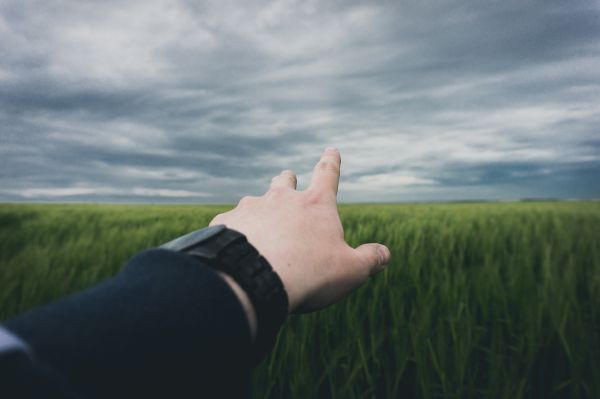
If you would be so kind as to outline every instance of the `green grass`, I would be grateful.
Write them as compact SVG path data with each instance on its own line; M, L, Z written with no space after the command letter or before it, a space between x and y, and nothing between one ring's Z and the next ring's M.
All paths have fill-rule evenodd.
M539 203L528 202L499 204L379 205L355 205L339 206L348 241L353 245L376 240L391 247L393 264L348 298L323 311L307 315L289 317L271 354L254 373L253 398L396 398L505 398L600 397L600 202ZM207 224L225 206L11 205L0 205L0 320L92 284L115 273L135 253Z

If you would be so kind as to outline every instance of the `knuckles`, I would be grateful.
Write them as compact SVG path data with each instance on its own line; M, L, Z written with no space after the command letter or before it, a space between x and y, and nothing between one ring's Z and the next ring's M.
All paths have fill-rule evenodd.
M274 186L269 189L266 196L278 198L293 190L290 190L292 189L282 186Z
M271 179L271 183L273 183L280 179L284 179L290 182L295 186L297 183L297 178L295 174L290 170L285 170L279 175L275 176Z
M234 209L221 213L220 213L216 215L215 216L211 221L209 224L209 226L217 225L222 224L227 224L231 221L231 217L235 214L235 209Z
M240 208L249 206L255 203L257 199L257 197L251 196L243 196L238 203L237 207Z
M304 193L304 203L308 206L319 204L323 202L323 195L319 192L316 191L312 189L307 189Z
M331 161L327 160L320 160L316 165L316 169L321 171L330 172L338 174L340 173L340 167L338 163L336 162Z
M287 178L285 179L287 179L295 185L297 184L297 179L296 175L290 172L289 174L287 173L283 175Z
M209 226L219 225L220 224L224 224L223 221L223 214L217 214L211 221L209 224Z

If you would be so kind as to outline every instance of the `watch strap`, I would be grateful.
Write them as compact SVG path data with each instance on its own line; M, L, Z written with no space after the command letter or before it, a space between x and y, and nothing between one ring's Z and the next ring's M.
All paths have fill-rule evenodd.
M288 299L282 281L267 260L250 244L242 233L225 227L195 245L186 248L183 252L209 263L213 267L231 276L247 294L255 310L257 322L257 332L254 357L256 362L273 346L276 335L288 313Z

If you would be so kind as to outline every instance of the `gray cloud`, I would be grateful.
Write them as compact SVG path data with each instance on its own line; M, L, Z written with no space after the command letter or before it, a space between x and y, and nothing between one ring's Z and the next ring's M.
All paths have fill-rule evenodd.
M499 199L529 197L598 197L600 193L600 131L600 9L595 2L503 2L475 4L471 2L354 2L168 1L73 2L7 1L0 8L0 201L47 200L233 202L243 195L263 192L271 176L288 167L298 172L301 187L306 186L319 152L326 145L338 145L344 158L341 201L436 200L470 198Z

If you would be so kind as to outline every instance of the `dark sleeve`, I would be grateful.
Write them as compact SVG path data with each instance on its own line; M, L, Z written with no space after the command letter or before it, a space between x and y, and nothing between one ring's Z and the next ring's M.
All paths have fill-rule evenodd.
M37 308L7 321L4 326L28 344L40 366L52 370L78 396L85 398L144 398L155 397L200 398L221 397L234 398L246 396L252 343L247 318L239 301L227 283L208 266L185 254L156 249L143 252L132 259L118 275L91 288L67 297L55 303Z
M54 375L53 371L46 368L38 361L25 351L21 350L0 351L0 392L2 398L35 399L41 398L48 399L77 399L77 397L64 382L60 376Z

